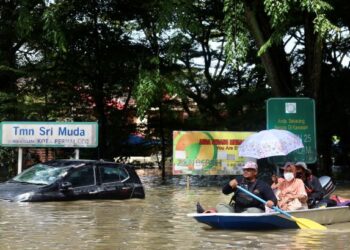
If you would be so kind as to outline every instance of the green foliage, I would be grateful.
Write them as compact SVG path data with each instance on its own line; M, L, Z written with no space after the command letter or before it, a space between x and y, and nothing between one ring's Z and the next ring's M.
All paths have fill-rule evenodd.
M163 103L162 99L167 95L171 96L176 94L180 97L184 95L180 85L176 84L176 79L172 79L171 75L160 75L158 70L149 71L151 70L142 70L139 75L139 81L135 89L134 95L137 103L137 114L142 118L146 115L150 108L154 107L158 107Z
M32 35L33 32L37 32L40 28L41 24L41 18L42 12L45 7L44 1L40 0L20 0L22 1L18 1L18 5L16 9L17 13L18 11L18 16L16 24L16 30L20 37L27 38Z
M135 130L135 125L127 123L137 110L139 116L149 115L149 133L159 137L160 118L166 134L170 135L172 129L231 130L255 130L265 128L264 100L273 94L259 56L271 51L271 66L280 65L283 58L287 63L286 71L278 71L285 75L291 74L292 87L299 95L304 95L307 63L305 51L313 48L307 48L303 26L313 19L313 30L324 39L323 69L328 65L333 68L322 75L321 96L328 103L334 103L323 95L332 94L332 100L343 100L332 110L342 110L342 116L334 114L334 125L318 130L325 134L335 126L337 131L346 131L340 124L348 124L348 108L347 97L336 97L348 91L331 89L331 83L341 89L346 81L345 66L338 62L338 57L348 58L349 39L339 34L330 44L328 34L338 30L329 19L329 13L333 14L333 22L350 28L346 10L350 6L346 1L304 0L171 0L167 1L151 0L100 1L62 0L46 2L39 0L1 1L0 8L2 18L0 22L0 111L2 120L98 120L104 129L100 134L105 140L106 149L101 151L109 155L115 154L121 146L117 143L123 135ZM254 12L261 29L263 34L259 42L248 27L247 10ZM295 38L297 47L294 51L284 54L283 41L287 38ZM115 107L115 101L125 98L136 99L136 106ZM325 119L320 126L328 126L326 120L332 112L326 104L320 112ZM332 10L335 2L338 6L336 11ZM151 108L159 108L155 113Z
M339 29L329 21L325 13L333 9L326 1L318 0L264 0L263 3L264 10L255 9L258 16L259 11L264 11L270 19L272 34L259 49L258 54L260 57L270 47L274 44L280 43L290 28L295 24L300 25L298 20L304 13L308 13L314 16L313 22L315 32L319 34L324 39L332 31L336 31ZM246 54L247 37L248 29L244 21L240 20L244 17L244 9L247 2L239 0L225 0L225 9L224 7L226 32L228 42L227 45L228 49L226 51L228 56L233 63L238 62L243 62ZM292 12L296 16L291 16Z
M236 70L239 65L241 65L245 62L249 48L247 46L249 42L250 37L244 20L244 6L243 2L237 1L228 0L224 0L224 9L225 19L224 21L226 37L227 41L225 47L225 51L226 55L231 63Z
M135 91L135 97L137 102L138 110L138 115L142 116L143 118L145 114L154 104L155 100L161 97L162 91L159 85L160 81L159 73L158 71L154 72L146 71L144 71L140 73L139 78L139 83Z
M328 19L327 19L325 14L318 14L314 20L315 29L315 33L316 32L320 34L322 38L325 38L328 34L329 36L329 32L334 31L339 31L339 28L331 23Z
M67 44L65 35L63 30L62 29L62 20L59 19L59 14L63 14L61 12L60 4L51 4L50 7L45 10L43 14L43 18L44 24L43 29L45 33L45 38L49 41L53 43L60 51L65 52L67 51Z
M265 0L264 3L265 11L270 18L271 25L275 30L273 34L263 46L259 50L259 55L263 54L266 50L268 48L277 41L277 42L282 40L288 30L288 26L291 22L291 18L290 13L300 13L301 16L304 12L308 13L314 16L313 22L315 32L319 34L324 40L329 33L329 32L338 30L338 28L329 21L326 16L326 12L331 10L332 8L327 2L320 0Z
M267 51L267 49L271 47L272 45L277 44L281 44L282 42L283 35L281 34L285 34L284 32L285 30L281 27L279 27L275 29L275 30L272 34L267 40L260 48L257 53L258 56L260 56Z
M14 68L7 65L0 65L0 74L12 74L16 76L18 78L25 75L26 72L23 70Z
M1 159L0 168L0 173L1 173L3 173L3 176L0 175L0 180L2 180L2 178L5 180L6 180L10 177L12 177L16 175L17 163L17 149L13 148L5 148L1 147L0 150L0 161Z
M17 96L15 93L1 92L0 93L0 109L1 119L4 120L14 120L18 117L16 117L18 114L17 100Z
M292 6L290 5L297 1L291 0L264 0L264 9L268 16L270 16L271 24L272 27L275 28L284 23L288 18L288 14L290 11Z

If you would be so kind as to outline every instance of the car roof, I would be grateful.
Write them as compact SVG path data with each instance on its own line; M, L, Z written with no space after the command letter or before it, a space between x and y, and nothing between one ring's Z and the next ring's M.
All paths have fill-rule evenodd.
M46 162L41 163L52 167L65 167L69 166L76 167L85 165L89 163L91 163L95 164L100 163L110 164L121 165L114 162L105 161L101 160L97 160L79 159L59 159L55 160L51 160Z

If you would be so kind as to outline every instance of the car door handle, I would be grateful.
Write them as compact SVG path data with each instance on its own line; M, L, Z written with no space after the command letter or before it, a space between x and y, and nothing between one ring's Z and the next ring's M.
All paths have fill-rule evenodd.
M100 191L96 190L94 191L90 191L89 194L95 194L99 192Z

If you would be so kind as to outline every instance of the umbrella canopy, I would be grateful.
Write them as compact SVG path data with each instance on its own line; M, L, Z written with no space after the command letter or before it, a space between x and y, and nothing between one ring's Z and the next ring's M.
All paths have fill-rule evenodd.
M267 130L263 130L250 136L246 138L238 148L239 156L252 158L259 159L274 156L285 156L293 151L304 147L302 140L298 136L291 132L286 130L272 129Z

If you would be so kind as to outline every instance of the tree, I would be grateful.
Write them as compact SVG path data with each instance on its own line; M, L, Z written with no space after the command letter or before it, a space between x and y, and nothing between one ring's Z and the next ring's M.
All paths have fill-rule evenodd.
M325 155L329 151L331 134L336 131L350 143L346 128L349 124L349 104L345 94L348 89L343 83L348 76L349 65L345 66L344 62L349 55L349 18L346 13L350 5L338 0L332 2L334 11L326 1L318 0L224 0L121 1L81 0L32 1L5 1L0 4L0 33L2 38L0 42L0 108L3 119L20 120L98 120L100 125L99 157L110 158L119 153L123 136L136 129L128 120L135 108L127 104L136 97L136 108L140 116L150 116L150 109L154 108L157 114L150 124L148 133L163 138L162 142L171 141L171 131L176 129L215 130L257 130L265 128L265 100L272 96L306 96L316 99L320 152ZM119 98L125 99L125 105L119 106ZM330 116L335 122L326 122Z
M1 18L0 23L0 83L0 106L2 119L11 120L23 119L24 113L23 106L20 105L23 99L19 87L18 79L22 77L26 77L26 70L23 69L23 59L32 55L32 51L28 48L29 44L36 38L41 26L40 18L45 6L43 1L37 0L34 1L18 0L16 1L2 1L0 4L0 14Z
M68 90L62 98L53 97L68 107L79 107L80 111L89 114L90 118L98 120L100 126L98 158L110 157L117 152L110 146L117 131L114 127L122 127L123 120L119 120L120 124L111 124L109 115L118 113L118 111L110 113L108 103L126 93L130 94L134 84L143 50L141 46L132 43L129 32L131 32L128 21L128 6L112 1L66 1L62 0L50 5L45 14L46 39L52 44L47 52L47 66L54 70L53 74L56 86L61 85ZM89 118L84 115L81 119Z

